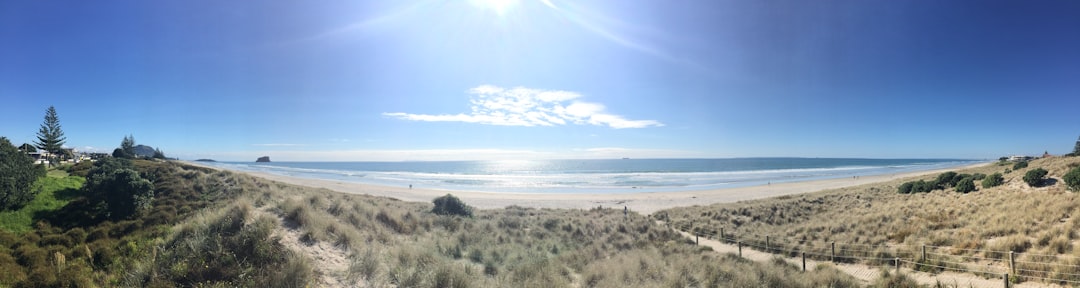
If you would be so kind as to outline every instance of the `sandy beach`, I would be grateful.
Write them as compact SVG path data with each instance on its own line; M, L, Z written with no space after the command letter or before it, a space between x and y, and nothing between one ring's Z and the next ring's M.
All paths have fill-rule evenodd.
M268 173L230 170L274 181L291 184L332 190L337 192L389 197L405 201L430 202L433 198L450 193L460 198L468 204L481 209L492 209L515 205L526 207L545 208L585 209L601 206L625 207L642 214L649 214L667 208L732 202L814 192L832 189L884 182L899 179L964 169L986 165L986 162L969 166L895 174L865 176L861 176L856 179L846 178L780 183L767 185L694 191L626 193L614 194L552 194L530 193L505 193L446 190L387 186L341 181L295 177ZM204 165L196 162L184 161L187 164L214 169L223 169L219 167Z

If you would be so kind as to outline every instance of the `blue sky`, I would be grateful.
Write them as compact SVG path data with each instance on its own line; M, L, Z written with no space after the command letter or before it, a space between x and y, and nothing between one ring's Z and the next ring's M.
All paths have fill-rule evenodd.
M249 161L266 154L279 161L325 161L559 158L748 157L995 158L1006 154L1069 153L1080 132L1080 1L656 1L463 0L452 1L0 1L0 127L0 134L16 143L31 142L49 104L56 107L70 146L85 150L112 151L126 134L179 158Z

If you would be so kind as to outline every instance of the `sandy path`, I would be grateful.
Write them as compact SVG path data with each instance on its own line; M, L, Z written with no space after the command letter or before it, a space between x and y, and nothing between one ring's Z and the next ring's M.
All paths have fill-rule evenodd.
M230 170L236 172L290 184L329 189L338 192L390 197L406 201L429 202L436 197L451 193L460 198L470 205L482 209L495 209L513 205L526 207L543 208L585 209L601 206L625 206L641 214L651 214L659 210L670 208L733 202L812 192L888 181L902 178L932 174L987 165L983 163L965 167L895 174L861 176L857 179L845 178L782 183L767 185L695 191L669 192L649 192L610 194L558 194L536 193L503 193L441 190L433 189L385 186L343 181L305 178L258 172ZM193 165L215 169L223 168L204 165L196 162L184 162Z
M921 284L933 287L937 282L953 287L979 287L996 288L1005 287L1004 279L989 279L966 273L946 272L935 274L915 271L907 267L901 267L901 272ZM851 275L865 284L869 284L877 280L881 275L882 267L859 264L836 263L806 259L806 270L813 270L817 265L826 263L847 274ZM726 244L716 240L708 239L704 237L696 238L691 234L683 231L674 230L689 239L696 239L700 245L708 246L718 253L731 253L739 256L739 249L737 245ZM743 246L742 251L742 258L760 262L769 261L778 255L755 250ZM1025 282L1017 284L1011 284L1007 287L1064 287L1059 285L1031 282ZM802 263L802 258L783 257L786 261L801 267ZM895 268L889 267L891 273Z

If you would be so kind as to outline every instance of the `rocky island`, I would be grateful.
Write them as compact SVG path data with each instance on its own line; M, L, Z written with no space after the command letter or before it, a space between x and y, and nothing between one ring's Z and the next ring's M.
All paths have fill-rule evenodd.
M271 162L269 156L261 156L263 157L259 157L256 161L257 163L260 162Z

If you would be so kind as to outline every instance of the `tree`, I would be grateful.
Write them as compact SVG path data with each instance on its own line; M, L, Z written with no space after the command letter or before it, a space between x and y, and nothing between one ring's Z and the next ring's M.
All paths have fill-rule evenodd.
M1048 171L1042 168L1037 168L1031 170L1027 172L1023 178L1024 181L1032 187L1039 187L1045 181L1045 177L1048 173Z
M119 148L114 149L112 156L115 158L131 159L136 157L135 150L135 141L133 136L129 135L124 137L121 143Z
M472 207L468 206L458 198L448 193L447 195L436 198L433 201L435 206L432 210L433 213L440 215L456 215L468 217L472 217Z
M37 134L38 141L34 144L40 149L55 154L59 154L66 139L60 125L59 120L54 107L52 105L47 109L44 121Z
M135 141L132 135L127 135L129 136L125 136L121 143L120 147L126 154L134 156L135 155Z
M1080 167L1076 167L1069 172L1065 175L1064 175L1063 179L1068 189L1075 191L1080 191Z
M977 190L974 183L974 179L971 177L965 177L958 182L955 186L957 192L963 193L967 193Z
M154 198L154 188L151 182L141 177L138 172L134 170L127 159L106 158L96 162L93 168L88 173L84 187L90 200L100 204L106 209L105 214L109 219L124 219L148 209Z
M1075 144L1073 152L1071 153L1073 157L1074 156L1080 156L1080 139L1079 137Z
M154 155L151 157L154 159L166 159L166 157L164 153L158 148L155 148Z
M33 188L33 183L39 178L45 175L45 170L43 166L39 165L35 165L33 159L12 145L6 137L0 137L0 211L17 209L34 199L37 193Z
M1003 175L1000 173L995 173L990 175L983 179L982 184L983 188L989 188L999 186L1003 184L1004 180Z

